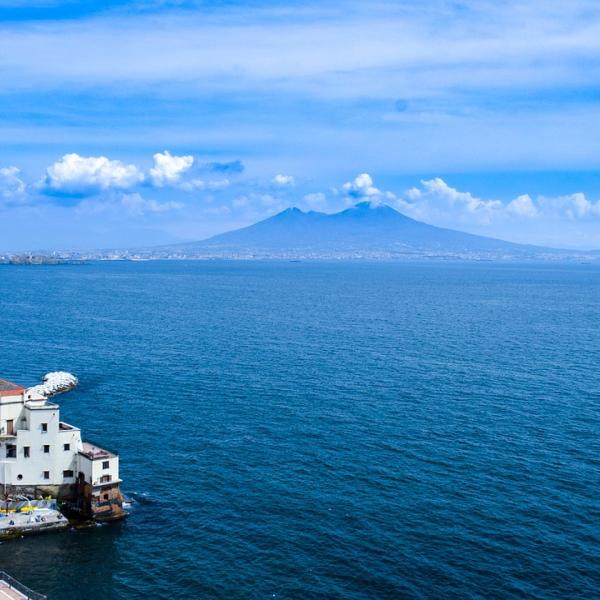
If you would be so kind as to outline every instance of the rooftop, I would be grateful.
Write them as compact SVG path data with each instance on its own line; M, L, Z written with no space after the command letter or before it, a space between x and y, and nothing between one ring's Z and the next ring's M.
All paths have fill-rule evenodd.
M83 449L79 452L92 460L104 458L112 458L116 456L115 454L107 450L94 445L88 442L82 442Z
M25 388L7 380L0 379L0 396L7 395L7 396L20 394L25 391Z

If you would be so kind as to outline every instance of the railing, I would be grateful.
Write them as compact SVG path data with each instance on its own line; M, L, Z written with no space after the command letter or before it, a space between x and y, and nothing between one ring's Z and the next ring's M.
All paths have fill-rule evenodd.
M12 577L5 572L0 570L0 581L4 582L11 588L15 590L24 596L28 600L47 600L47 596L34 591L28 588Z

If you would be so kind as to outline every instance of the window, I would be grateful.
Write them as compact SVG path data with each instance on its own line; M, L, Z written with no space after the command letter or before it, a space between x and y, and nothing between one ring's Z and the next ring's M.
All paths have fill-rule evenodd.
M23 453L25 458L29 458L30 456L30 447L28 446L24 446L23 449Z
M49 478L50 480L50 472L48 471L44 471L43 474L44 479L48 480Z
M72 478L74 474L72 470L64 470L63 473L63 477L66 478Z
M65 443L63 447L65 452L70 450L70 443Z
M46 423L41 423L41 429L44 433L48 431L48 424Z
M16 446L12 444L7 444L6 449L6 457L9 458L16 458Z
M50 451L50 446L48 445L44 445L44 453L49 453Z
M100 479L100 483L103 483L110 482L112 478L111 475L102 475Z
M105 494L103 495L104 499L104 500L108 500L109 498L109 494Z
M110 465L109 461L103 461L102 466L103 469L107 469L111 466Z
M17 476L17 480L21 481L23 479L23 475L22 474L18 474Z

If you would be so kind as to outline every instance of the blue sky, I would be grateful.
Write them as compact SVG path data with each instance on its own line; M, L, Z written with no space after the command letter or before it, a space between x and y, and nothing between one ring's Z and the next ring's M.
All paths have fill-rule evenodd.
M290 206L327 211L339 210L360 199L382 200L411 216L431 223L511 240L567 247L600 248L600 7L596 1L418 1L328 2L226 1L82 2L0 0L0 218L4 226L0 250L109 247L193 240L250 223Z

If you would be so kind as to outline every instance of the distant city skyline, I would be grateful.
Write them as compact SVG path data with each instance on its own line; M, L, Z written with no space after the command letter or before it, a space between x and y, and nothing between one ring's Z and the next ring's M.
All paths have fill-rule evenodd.
M600 69L600 6L590 0L497 3L492 1L304 2L166 2L31 0L0 0L0 216L3 226L0 251L42 249L83 249L161 244L197 240L259 221L290 206L332 213L363 199L386 203L411 217L431 224L510 241L568 248L600 249Z

